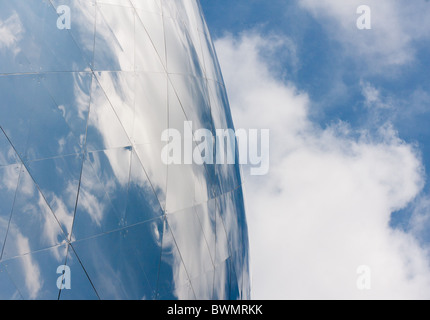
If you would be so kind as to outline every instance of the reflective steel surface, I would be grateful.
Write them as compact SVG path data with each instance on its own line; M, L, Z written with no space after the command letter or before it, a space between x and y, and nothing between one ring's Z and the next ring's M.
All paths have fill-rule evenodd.
M0 299L248 299L250 295L248 260L248 238L239 165L164 165L160 155L165 143L160 139L163 129L174 128L183 131L184 121L193 121L194 126L211 130L233 128L226 92L212 42L198 0L51 0L0 0ZM71 288L58 286L58 266L70 267Z

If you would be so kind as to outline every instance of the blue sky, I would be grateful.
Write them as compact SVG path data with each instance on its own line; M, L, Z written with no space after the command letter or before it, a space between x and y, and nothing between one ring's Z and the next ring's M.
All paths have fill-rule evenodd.
M329 24L326 19L316 19L305 9L300 7L296 1L274 0L269 2L262 0L239 0L234 2L225 0L212 1L208 0L201 0L208 24L213 37L217 39L228 33L238 35L245 31L255 30L264 35L271 36L275 35L289 37L297 47L297 55L300 61L297 70L290 71L292 67L288 54L279 53L276 57L284 68L277 71L278 75L289 81L293 81L296 87L307 92L314 101L322 101L318 106L318 110L312 110L315 114L315 119L323 126L337 119L346 121L355 127L359 127L368 122L369 112L360 107L363 101L359 84L361 79L374 83L381 91L383 95L388 95L394 99L409 101L415 90L421 89L429 94L430 86L430 75L425 71L430 65L430 58L428 54L430 47L429 40L413 44L416 54L416 58L413 62L393 69L394 76L381 74L368 74L360 60L344 54L340 43L333 40L330 27L324 28L324 24ZM405 122L396 114L383 114L383 118L389 118L395 123L401 137L407 141L420 143L426 164L430 166L430 144L426 142L430 136L430 128L427 124L430 114L430 108L422 114L411 113L409 121ZM340 95L331 90L340 79L349 89ZM336 69L335 78L331 77ZM345 105L351 106L346 109Z
M246 177L251 238L254 293L255 298L430 298L429 248L430 238L430 180L426 177L430 169L430 56L430 24L428 20L430 5L429 1L375 1L305 0L299 1L265 0L200 0L219 55L237 127L269 127L272 131L271 157L273 173L264 178ZM368 265L372 271L372 290L363 291L355 288L356 268L360 265ZM367 4L372 9L372 30L357 30L357 6ZM268 266L262 259L276 261L277 267ZM271 256L263 254L266 247L272 245ZM252 115L262 110L266 113L259 119ZM270 226L278 220L279 230ZM282 272L295 275L294 281ZM292 225L291 237L282 234L289 231ZM316 257L309 260L305 253Z

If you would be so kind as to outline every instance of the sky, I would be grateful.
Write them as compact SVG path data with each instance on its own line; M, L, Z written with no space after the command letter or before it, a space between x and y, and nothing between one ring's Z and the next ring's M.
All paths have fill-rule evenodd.
M244 180L251 249L252 293L254 299L430 299L430 293L430 156L430 58L428 54L430 47L430 2L423 0L287 0L200 0L216 48L228 93L236 128L271 130L270 171L267 176L250 176L245 173ZM371 11L371 29L357 29L357 7L367 5Z

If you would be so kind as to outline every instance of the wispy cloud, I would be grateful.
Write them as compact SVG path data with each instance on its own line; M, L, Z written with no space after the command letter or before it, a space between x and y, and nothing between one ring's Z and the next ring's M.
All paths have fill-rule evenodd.
M321 25L331 37L341 42L347 54L358 59L363 63L371 65L373 68L363 68L368 72L387 72L387 67L400 66L411 62L415 59L414 43L421 40L430 38L428 32L430 23L427 18L430 12L429 2L421 1L410 1L370 0L364 3L360 0L341 1L333 0L302 0L299 4L317 18ZM364 4L369 5L371 12L372 30L359 31L356 26L356 21L359 16L356 12L357 8Z
M16 12L4 21L0 20L0 49L6 49L11 51L15 55L19 53L20 49L18 43L21 39L24 30L22 24Z

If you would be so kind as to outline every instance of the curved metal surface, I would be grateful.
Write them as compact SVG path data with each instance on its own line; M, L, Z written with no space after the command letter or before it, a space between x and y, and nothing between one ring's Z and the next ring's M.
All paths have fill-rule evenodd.
M0 0L0 299L248 299L250 294L248 263L248 239L239 165L165 165L160 156L165 143L160 140L161 133L168 128L183 130L184 121L193 121L196 127L212 130L233 128L226 92L212 42L198 1L192 0L54 0L50 1ZM62 265L69 266L72 275L71 288L57 287L59 275L57 268Z

